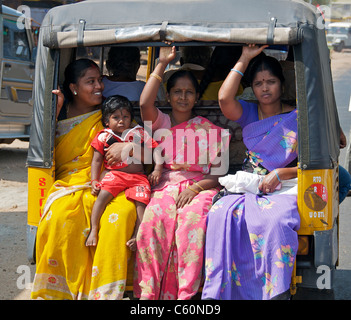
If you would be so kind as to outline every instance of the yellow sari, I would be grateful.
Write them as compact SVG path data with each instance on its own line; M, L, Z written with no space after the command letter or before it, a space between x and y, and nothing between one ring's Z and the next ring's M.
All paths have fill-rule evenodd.
M100 111L95 111L80 117L64 120L70 127L68 131L55 139L55 150L56 180L49 192L38 229L36 248L37 265L31 298L56 299L122 299L127 280L127 270L132 268L132 254L125 244L132 236L136 219L136 212L134 203L126 199L124 192L120 194L110 202L101 218L98 243L96 247L85 247L85 241L90 229L90 215L96 197L91 195L90 184L90 169L93 152L90 142L102 128Z

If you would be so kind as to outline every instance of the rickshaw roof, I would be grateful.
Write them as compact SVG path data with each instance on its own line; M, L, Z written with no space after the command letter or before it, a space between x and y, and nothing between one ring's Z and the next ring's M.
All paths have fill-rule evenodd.
M61 48L74 47L80 45L84 46L131 42L155 42L166 40L177 42L193 41L218 42L234 42L245 43L249 41L260 43L265 43L270 30L274 30L274 43L298 43L301 39L297 31L300 24L308 24L315 25L317 21L317 9L301 0L248 0L244 1L234 0L180 0L174 1L160 0L88 0L73 4L54 7L47 14L42 24L41 29L44 34L43 43L50 48Z
M16 10L5 5L2 5L1 8L3 14L9 15L18 16L22 15L22 13Z

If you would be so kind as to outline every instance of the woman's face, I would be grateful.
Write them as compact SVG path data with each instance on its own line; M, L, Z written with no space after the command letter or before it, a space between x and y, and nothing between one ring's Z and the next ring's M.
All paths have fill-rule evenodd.
M281 94L281 82L279 78L273 75L267 70L258 71L252 83L252 88L254 93L260 104L272 104L280 100Z
M84 75L80 78L76 84L71 84L70 86L73 95L75 99L79 99L79 102L83 104L83 103L87 106L93 106L98 105L102 103L102 92L104 88L104 84L102 82L102 77L99 70L95 67L90 67L92 68L88 68Z
M170 91L167 95L170 103L174 111L183 112L187 112L191 110L194 106L198 95L194 86L191 80L187 77L182 77L177 79L174 86L170 90Z

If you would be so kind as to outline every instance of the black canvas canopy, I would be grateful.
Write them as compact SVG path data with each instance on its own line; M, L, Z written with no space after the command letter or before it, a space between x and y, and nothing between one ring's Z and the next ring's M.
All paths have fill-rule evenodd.
M327 47L321 14L315 7L299 0L180 0L174 1L162 0L89 0L74 4L55 7L48 12L41 26L36 65L33 118L27 164L31 166L48 168L52 166L54 140L42 138L53 133L55 127L51 89L57 85L54 74L58 64L57 49L66 49L84 46L111 45L125 43L159 45L165 40L174 42L178 44L190 41L194 43L240 43L277 44L292 45L294 49L299 123L299 161L303 169L330 168L337 164L339 152L339 124L333 89L330 67L329 49Z

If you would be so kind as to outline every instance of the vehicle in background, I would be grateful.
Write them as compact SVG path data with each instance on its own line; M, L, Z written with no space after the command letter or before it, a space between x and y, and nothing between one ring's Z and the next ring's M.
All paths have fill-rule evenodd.
M2 5L0 15L0 113L0 143L11 143L14 139L29 140L29 132L32 116L33 107L31 102L34 77L34 58L35 54L33 37L30 29L29 20L25 18L22 13L6 6Z
M329 24L327 31L327 42L328 46L333 47L334 51L340 52L345 48L351 48L351 22L337 22Z

